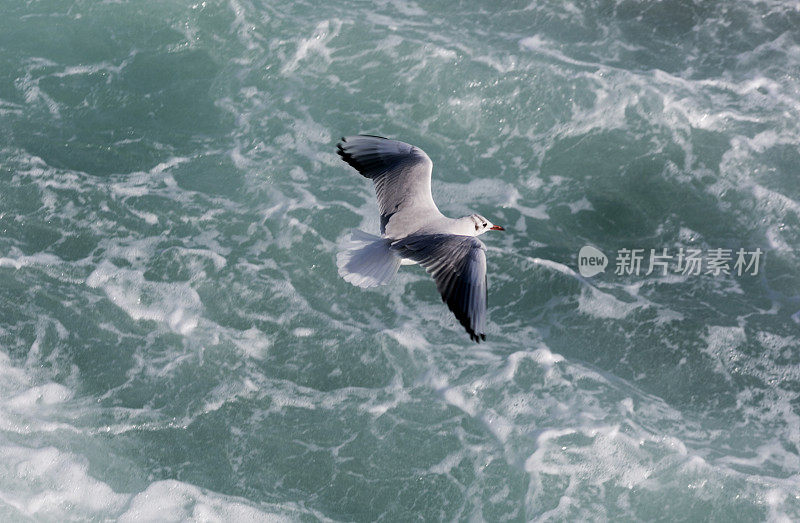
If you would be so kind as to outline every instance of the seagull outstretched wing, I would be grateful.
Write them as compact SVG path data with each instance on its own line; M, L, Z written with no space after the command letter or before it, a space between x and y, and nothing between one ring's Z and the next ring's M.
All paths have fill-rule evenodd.
M362 175L373 180L380 211L381 233L391 237L401 237L414 231L404 230L403 224L417 221L417 217L440 213L431 196L431 184L432 162L425 152L419 148L403 142L369 135L343 137L337 147L337 152L343 160L353 167Z
M449 234L428 234L424 235L412 235L394 242L391 247L403 257L419 262L434 279L441 296L474 341L485 340L485 330L487 303L487 270L484 244L475 237Z

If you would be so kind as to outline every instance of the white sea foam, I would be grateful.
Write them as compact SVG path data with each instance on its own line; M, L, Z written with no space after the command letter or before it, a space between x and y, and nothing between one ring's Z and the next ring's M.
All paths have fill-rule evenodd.
M0 455L5 465L6 473L0 477L1 490L0 499L26 517L40 519L85 518L89 519L107 516L121 510L128 500L128 496L114 492L107 484L92 477L85 459L72 453L63 452L53 447L31 448L7 444L0 446Z
M618 299L609 293L603 292L593 287L583 287L578 298L578 310L583 313L596 318L619 319L624 318L640 306L637 302L624 302Z
M269 337L255 328L249 328L231 339L244 354L257 359L262 359L266 356L269 349L272 344Z
M297 69L300 62L306 59L311 52L321 56L328 64L331 60L331 50L327 44L338 35L343 23L340 20L332 19L334 20L325 20L318 23L315 28L312 35L308 38L301 38L297 43L295 52L291 59L286 62L281 70L283 74L293 73Z
M31 255L22 255L17 249L12 249L12 257L4 257L0 258L0 267L12 267L18 270L25 267L34 267L38 266L43 267L62 264L62 260L56 256L48 253L39 253Z
M89 287L102 289L113 303L122 309L134 320L153 320L167 324L169 328L180 334L187 335L197 327L199 315L202 305L198 293L189 284L152 282L146 281L142 273L134 270L119 268L105 260L87 278L86 283Z
M73 397L73 391L62 385L55 383L47 383L47 384L35 386L30 388L8 400L5 405L17 411L24 411L38 405L52 405L61 403Z
M584 197L579 200L574 202L571 202L567 204L570 209L570 212L573 214L577 213L581 211L590 211L594 210L594 209L590 202Z
M247 50L252 51L260 49L265 39L257 30L256 25L251 22L247 19L247 13L253 9L252 5L248 4L247 9L238 0L229 0L229 5L235 16L234 20L231 24L231 28L235 31L238 36L240 41L244 44ZM189 41L194 41L193 34L189 33L187 36ZM246 60L241 63L247 63Z
M150 484L145 490L134 495L116 492L105 483L94 478L90 473L86 460L74 454L49 447L35 449L13 445L0 445L0 456L6 465L6 473L0 476L1 493L0 498L5 504L14 508L20 516L38 519L91 519L112 517L120 521L184 521L188 520L209 521L294 521L298 516L314 514L294 504L255 504L244 499L218 493L176 480L158 481Z
M289 522L301 515L313 515L309 511L303 510L290 502L283 506L266 504L259 506L240 498L215 493L180 481L167 480L153 483L144 491L133 497L127 510L119 516L119 521L183 521L190 520L214 522L242 521L255 522Z
M715 370L726 377L727 379L731 379L730 371L737 363L739 352L737 349L747 339L743 328L739 326L709 326L707 335L705 339L707 344L705 351L712 359L715 363Z
M57 65L47 59L32 59L31 61L24 76L17 77L14 83L16 88L21 91L27 104L31 105L44 104L47 108L52 118L60 120L61 116L58 103L39 86L42 77L39 72L42 68Z
M39 352L39 339L38 335L28 356L25 366L15 365L7 354L0 352L0 396L6 399L0 401L0 429L11 433L28 434L60 430L73 431L73 427L64 422L52 419L52 415L64 404L74 397L74 390L65 385L51 381L44 377L35 376L37 367L41 365L36 356ZM44 327L36 327L40 334L44 335Z
M297 337L308 337L312 335L313 335L314 331L313 329L307 328L297 328L293 330L293 335Z

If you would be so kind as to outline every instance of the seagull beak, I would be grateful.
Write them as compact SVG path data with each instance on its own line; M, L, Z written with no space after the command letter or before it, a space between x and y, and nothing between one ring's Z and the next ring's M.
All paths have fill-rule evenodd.
M495 225L491 227L490 226L490 230L495 230L502 231L506 230L501 226Z

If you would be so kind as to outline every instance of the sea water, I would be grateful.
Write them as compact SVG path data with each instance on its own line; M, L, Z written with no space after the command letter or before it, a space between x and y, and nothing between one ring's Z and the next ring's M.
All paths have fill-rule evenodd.
M0 519L5 520L501 520L798 520L800 510L800 4L786 0L713 2L688 0L275 2L270 1L5 1L0 8ZM352 228L378 232L377 208L370 183L336 157L338 137L362 132L401 139L423 148L434 161L433 195L445 215L481 214L507 230L485 234L489 277L487 342L472 344L421 267L403 267L392 284L369 291L350 286L337 275L336 253ZM587 245L601 271L582 276L578 253ZM703 264L686 269L690 252Z

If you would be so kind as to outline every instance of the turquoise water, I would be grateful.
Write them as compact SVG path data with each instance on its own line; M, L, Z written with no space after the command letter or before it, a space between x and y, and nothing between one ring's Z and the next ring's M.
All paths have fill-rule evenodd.
M318 520L800 520L800 183L800 9L791 1L691 2L684 0L559 2L203 2L141 0L136 2L4 2L0 12L0 519ZM350 286L337 275L335 256L350 227L378 231L376 204L369 184L335 155L338 137L363 131L420 145L434 161L433 196L448 216L480 213L507 230L486 235L490 306L486 343L474 344L438 298L434 284L419 267L404 267L391 285L367 291ZM614 274L620 249L697 250L763 251L758 274L684 274L671 264L667 273ZM578 276L578 251L588 244L609 256L607 271L590 278Z

